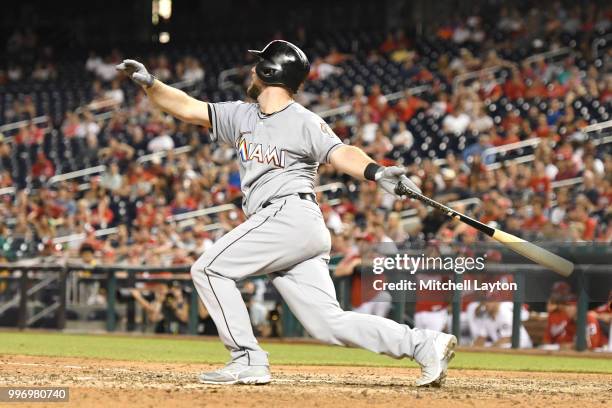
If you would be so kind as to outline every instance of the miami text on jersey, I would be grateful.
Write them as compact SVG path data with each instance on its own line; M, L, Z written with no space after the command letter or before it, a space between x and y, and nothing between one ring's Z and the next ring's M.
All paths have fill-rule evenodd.
M245 138L240 138L237 148L241 161L244 162L252 160L256 160L260 163L266 163L274 165L275 167L284 168L286 163L286 151L282 149L279 149L275 146L266 145L265 150L261 143L253 143L247 142Z

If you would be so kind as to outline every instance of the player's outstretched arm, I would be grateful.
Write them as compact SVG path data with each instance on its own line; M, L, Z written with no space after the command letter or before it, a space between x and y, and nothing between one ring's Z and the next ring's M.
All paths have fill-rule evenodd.
M184 92L180 90L167 85L158 80L148 72L145 66L141 63L137 61L128 59L116 66L117 70L122 71L136 83L142 87L151 101L163 111L168 113L182 121L207 127L210 127L210 121L208 115L208 107L206 103L191 97Z
M361 180L369 180L376 181L379 187L390 193L395 195L395 188L400 181L413 190L420 192L420 190L409 178L405 176L405 170L401 167L394 166L390 167L380 166L360 149L354 146L344 145L332 151L330 158L330 163L336 170Z
M330 163L334 168L340 172L351 175L351 176L361 180L365 180L364 171L367 165L371 163L375 163L375 161L359 148L354 146L344 145L332 151L332 152L329 158Z

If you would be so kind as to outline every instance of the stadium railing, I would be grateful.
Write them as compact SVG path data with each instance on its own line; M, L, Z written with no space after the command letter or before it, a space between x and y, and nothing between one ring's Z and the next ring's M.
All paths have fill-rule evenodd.
M492 155L496 155L499 153L505 153L522 150L526 147L537 147L543 140L539 138L533 138L510 144L485 149L482 153L483 161L486 161L485 157ZM501 168L505 161L513 161L517 164L531 162L535 160L535 154L526 154L526 155L506 160L503 157L498 159L496 156L495 162L486 165L488 170L495 170ZM612 127L612 120L587 126L581 130L585 134L601 131ZM596 146L612 143L612 134L598 138L593 138L592 143Z
M173 222L177 222L179 227L183 228L194 224L193 219L200 217L215 214L222 212L235 210L238 208L232 203L192 211L167 217L167 221ZM86 238L86 233L77 233L53 238L53 244L62 244L70 242L82 240ZM346 190L345 184L340 182L335 182L315 187L315 192L321 192L342 190ZM117 233L118 227L113 227L96 230L93 234L97 237L101 237ZM202 226L202 231L208 231L222 228L222 225L218 223L213 223ZM340 200L328 200L329 205L334 205ZM160 154L165 152L155 153ZM0 194L2 194L1 189ZM151 160L152 158L147 159Z
M413 87L404 90L384 95L387 101L394 101L399 99L407 95L416 95L424 92L431 89L431 85L422 85ZM335 108L317 113L323 118L349 113L352 109L352 103L347 103Z
M468 72L456 76L453 80L453 89L455 92L461 84L474 79L478 79L484 75L490 74L494 74L506 68L517 64L509 61L508 63L496 65L491 67ZM523 60L522 63L530 63L542 59L547 60L556 58L560 56L572 55L574 52L573 48L567 47L545 52L533 55ZM503 82L499 78L495 78L496 82L500 83Z
M74 109L74 112L81 113L86 110L94 112L98 110L105 110L94 114L94 119L104 121L108 120L119 111L123 109L114 101L97 103L94 101L86 105L80 106ZM10 132L19 129L32 123L37 124L45 123L48 125L44 129L45 134L51 131L50 121L48 115L42 115L29 120L23 120L6 124L0 126L0 133ZM105 166L101 165L60 174L53 176L50 180L51 183L77 178L86 175L97 174L101 173L105 170ZM188 80L174 83L170 85L183 90L198 84L202 83L202 80ZM152 160L155 157L165 157L168 152L158 152L143 156L138 159L140 163ZM191 146L183 146L175 149L175 154L182 154L191 150ZM13 188L0 189L0 195L11 194L15 194L17 190ZM10 136L4 139L5 142L12 143L14 137ZM89 188L87 183L79 186L80 191Z
M47 124L45 131L46 133L49 129L49 119L47 115L42 115L28 120L22 120L15 122L10 123L0 126L0 133L6 134L15 130L17 130L32 123L36 125L43 124L43 123ZM4 138L5 142L11 142L14 138L11 136Z
M116 309L118 293L121 287L134 288L137 282L157 283L161 282L168 283L179 280L185 284L190 306L189 311L188 334L197 334L198 314L198 296L189 275L190 265L159 267L142 266L104 265L92 266L79 263L71 263L43 265L37 264L35 259L27 262L0 264L0 270L9 273L0 275L0 282L17 283L17 293L9 300L0 306L0 316L16 305L18 306L17 328L26 329L42 317L54 315L56 328L63 331L66 327L67 295L68 279L71 274L87 271L92 276L86 280L92 280L105 284L106 294L106 330L111 333L117 330L118 322ZM547 270L539 265L519 264L494 264L488 266L487 273L502 274L512 274L517 285L513 300L512 348L518 348L521 324L521 312L529 279L538 279ZM586 317L589 305L589 276L610 273L608 265L583 265L576 265L575 273L578 299L576 350L582 351L587 349L586 328ZM57 292L53 302L31 316L27 316L29 310L28 299L43 288L48 287L53 282ZM300 325L283 301L283 337L294 337L303 333ZM340 305L346 310L350 308L351 276L334 279ZM456 336L460 336L460 320L462 291L455 288L452 292L452 331ZM404 297L395 301L390 317L399 322L403 322L406 314L406 303L418 300ZM135 330L135 314L134 301L131 297L127 299L127 330ZM336 257L330 264L330 273L334 270L337 263L341 258ZM449 273L449 271L425 270L418 273ZM149 275L162 272L173 276L153 277ZM455 282L460 282L463 278L461 274L454 273ZM147 278L138 274L147 272Z
M563 47L561 48L552 50L532 55L524 59L523 62L530 63L541 60L549 60L554 59L558 57L563 57L572 55L576 55L574 49L570 47Z
M456 91L460 85L464 83L473 79L478 79L483 75L490 74L494 74L502 70L508 66L506 65L497 65L492 67L491 67L474 71L471 71L464 74L457 75L453 80L453 90ZM495 78L495 81L499 83L503 83L499 78Z

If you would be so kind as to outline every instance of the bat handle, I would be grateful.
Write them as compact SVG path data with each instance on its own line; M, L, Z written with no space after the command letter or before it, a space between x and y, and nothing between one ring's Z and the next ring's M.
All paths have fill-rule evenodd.
M400 181L399 180L395 188L395 193L400 196L410 196L408 188Z
M403 184L399 180L398 183L395 188L395 193L400 196L406 195L403 188Z

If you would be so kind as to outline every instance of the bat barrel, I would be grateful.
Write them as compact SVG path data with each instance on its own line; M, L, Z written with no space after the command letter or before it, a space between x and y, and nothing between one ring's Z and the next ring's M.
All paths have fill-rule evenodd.
M472 218L458 212L442 204L411 189L399 182L395 190L397 194L411 197L420 201L443 212L451 218L459 220L486 234L501 243L507 246L514 251L537 263L546 267L566 277L570 275L573 271L574 267L573 263L553 253L520 238L484 224Z

